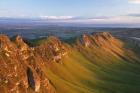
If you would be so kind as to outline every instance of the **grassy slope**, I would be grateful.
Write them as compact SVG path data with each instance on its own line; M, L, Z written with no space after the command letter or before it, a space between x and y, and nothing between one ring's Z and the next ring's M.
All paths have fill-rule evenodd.
M87 57L83 54L85 53L81 53L74 49L72 49L68 56L63 59L63 64L58 64L54 62L54 63L49 66L47 70L49 79L50 79L52 84L56 89L57 92L60 93L140 93L140 65L139 65L136 63L127 62L124 60L108 54L103 51L98 52L96 51L92 52L94 51L87 49L84 50L90 52ZM98 56L96 55L100 55L100 59Z
M124 52L125 56L128 60L126 60L118 56L113 55L106 51L101 50L99 49L95 49L83 48L82 52L77 51L77 49L71 48L71 50L68 55L64 58L63 59L63 64L59 64L55 62L53 62L48 66L47 64L47 68L44 68L44 71L46 71L51 84L55 89L57 93L140 93L140 64L135 62L132 58L128 57L128 55L133 57L137 56L136 55L126 52ZM42 41L39 40L36 45L40 44L40 43L44 42L44 40Z

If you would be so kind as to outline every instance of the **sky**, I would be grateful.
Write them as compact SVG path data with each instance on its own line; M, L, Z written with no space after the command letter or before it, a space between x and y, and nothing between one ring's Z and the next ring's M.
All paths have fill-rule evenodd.
M67 22L93 23L100 24L131 24L136 25L140 24L140 0L0 0L0 17L4 17L21 18L40 18L45 20L49 20Z

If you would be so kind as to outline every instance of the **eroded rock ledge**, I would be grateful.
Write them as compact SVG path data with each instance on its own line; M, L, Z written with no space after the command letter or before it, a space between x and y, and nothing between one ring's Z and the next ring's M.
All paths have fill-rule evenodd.
M44 73L42 67L43 69L44 63L42 59L41 59L40 55L39 55L25 43L24 42L20 36L17 36L13 42L6 36L4 35L0 35L0 66L1 64L0 71L0 89L2 93L27 93L30 91L36 92L45 91L48 93L53 93L53 89L52 89L48 79L46 73Z

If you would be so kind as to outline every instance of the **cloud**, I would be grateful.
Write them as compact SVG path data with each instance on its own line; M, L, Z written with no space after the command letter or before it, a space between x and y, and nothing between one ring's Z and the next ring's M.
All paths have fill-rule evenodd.
M94 18L87 21L87 22L91 23L102 24L140 24L140 17L136 16L138 15L133 16L129 16L126 15L122 16L117 16L109 17L101 19L96 19Z
M41 19L46 19L50 20L48 19L53 20L64 20L73 19L75 17L71 16L40 16Z
M97 17L93 18L81 19L77 19L65 20L61 20L58 22L67 23L73 23L82 24L97 25L108 25L108 26L112 25L119 26L117 25L122 26L126 25L133 26L137 26L137 24L140 28L140 17L131 16L125 15L123 16L117 16L107 17L95 18Z
M140 17L134 16L122 15L124 16L119 16L105 17L101 17L85 18L77 19L61 20L51 20L48 22L60 23L58 24L68 25L66 24L77 26L75 25L84 26L90 26L94 27L92 26L99 27L140 27Z
M90 18L77 17L69 16L44 16L42 17L44 20L49 19L49 22L54 22L69 23L75 23L90 24L133 24L131 25L136 24L140 24L140 14L127 14L129 15L115 16L109 16L111 17L105 16L103 16L99 17L101 16Z
M138 4L140 4L140 0L129 0L129 3Z
M140 17L140 13L135 13L137 14L129 14L126 16L138 17Z

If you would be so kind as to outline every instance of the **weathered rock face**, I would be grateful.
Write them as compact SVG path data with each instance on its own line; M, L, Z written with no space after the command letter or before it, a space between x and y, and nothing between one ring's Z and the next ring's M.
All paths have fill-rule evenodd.
M81 41L84 45L86 47L90 47L92 44L93 43L91 37L89 35L85 34L84 34L82 38L82 41Z
M119 41L120 40L115 39L110 33L106 32L99 32L101 33L96 33L92 35L89 35L85 34L81 37L83 38L78 41L78 46L80 43L83 47L83 45L86 47L101 47L99 48L113 45L116 43L119 45L121 45Z
M21 85L20 84L24 85L22 86L26 88L28 87L28 83L26 75L26 70L23 69L26 69L25 65L22 66L22 64L25 64L23 63L20 64L20 58L19 60L20 56L18 54L18 50L15 44L11 42L7 36L1 35L0 38L0 57L1 55L0 59L1 65L0 72L1 70L0 75L1 73L0 78L1 79L2 79L0 83L2 83L6 86L8 86L7 89L8 87L7 91L10 92L15 92L17 90L17 86ZM6 81L4 82L3 83L3 78ZM21 61L23 61L22 59Z
M102 33L98 33L94 34L92 38L93 38L94 44L98 46L99 47L109 45L114 43L112 42L116 42L116 40L110 33L106 32L100 32Z
M66 55L67 53L67 49L66 48L61 42L58 38L52 36L47 39L49 40L39 46L35 48L35 50L40 56L41 54L41 56L46 62L50 62L54 61L59 63L62 57Z
M44 65L43 66L43 61L39 55L35 53L32 49L29 48L27 44L26 45L20 36L17 36L14 42L13 41L12 43L8 37L4 35L0 35L0 72L0 91L3 93L27 93L32 90L34 92L40 92L43 88L43 92L44 90L48 93L53 93L49 91L51 90L52 91L50 87L49 81L46 76L42 69Z

